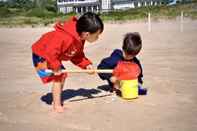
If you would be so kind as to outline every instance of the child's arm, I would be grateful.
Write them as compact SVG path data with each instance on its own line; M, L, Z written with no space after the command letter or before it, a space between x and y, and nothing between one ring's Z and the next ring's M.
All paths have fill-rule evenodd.
M102 60L97 67L97 69L114 69L116 66L118 62L118 61L122 60L122 51L118 49L115 49L111 54L110 56L103 59ZM104 80L109 80L110 82L110 78L112 77L112 74L107 73L109 74L104 73L100 73L98 74L101 79Z
M86 66L86 69L90 70L94 70L93 71L88 73L89 74L94 74L95 72L92 64L88 64L90 65Z
M136 63L139 67L141 71L140 70L140 75L138 77L138 82L141 84L143 84L143 69L141 64L138 58L136 57L133 58L134 63Z
M86 69L88 65L91 65L92 63L87 57L86 59L84 52L81 52L79 53L71 59L71 62L76 65L83 69Z
M58 76L59 75L63 74L62 73L62 71L60 70L53 70L53 74Z

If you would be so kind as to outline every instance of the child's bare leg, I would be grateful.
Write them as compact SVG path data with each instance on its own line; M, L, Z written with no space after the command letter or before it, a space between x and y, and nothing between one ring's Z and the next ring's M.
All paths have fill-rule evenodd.
M61 81L61 93L63 91L65 80L65 79L64 77ZM61 98L61 103L63 106L63 102Z
M61 86L62 91L64 86L65 80L65 78L63 78L62 77Z
M52 92L53 98L53 109L55 112L59 112L60 113L64 111L64 109L61 103L61 99L62 87L62 82L53 82Z

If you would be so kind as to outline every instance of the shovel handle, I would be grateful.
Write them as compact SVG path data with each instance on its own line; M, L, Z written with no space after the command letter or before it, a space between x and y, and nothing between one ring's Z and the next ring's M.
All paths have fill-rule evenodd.
M62 73L93 73L91 72L100 73L111 73L114 71L111 69L64 69L66 70L62 70L61 69ZM52 70L48 70L45 72L52 73L53 73Z

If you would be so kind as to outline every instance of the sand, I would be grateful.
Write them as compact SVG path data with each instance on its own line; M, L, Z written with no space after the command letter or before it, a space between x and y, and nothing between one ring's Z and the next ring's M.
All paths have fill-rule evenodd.
M0 67L0 130L3 131L197 131L197 80L197 21L186 20L183 24L183 32L180 31L180 21L172 20L174 21L163 21L153 22L151 32L148 32L147 22L106 23L105 24L105 29L99 40L93 44L88 44L85 48L86 56L92 60L95 66L99 63L101 59L108 56L115 48L121 48L121 44L124 34L128 32L138 32L142 35L143 43L143 48L138 57L143 65L144 71L144 86L148 88L148 94L132 101L126 101L101 89L106 86L106 82L99 79L98 75L78 74L70 74L65 85L63 94L64 104L66 109L64 113L58 114L51 112L51 107L50 103L51 95L51 84L43 85L38 78L32 65L31 56L31 45L40 37L42 33L52 30L52 27L41 27L33 28L29 27L19 28L0 28L0 58L1 62ZM68 62L64 62L68 69L78 68Z

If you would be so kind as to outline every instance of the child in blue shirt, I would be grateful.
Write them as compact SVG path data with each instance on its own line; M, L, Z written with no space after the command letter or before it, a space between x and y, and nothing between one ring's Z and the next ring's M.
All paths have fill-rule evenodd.
M140 75L138 77L138 82L139 84L138 89L139 95L144 95L147 93L147 89L142 87L143 81L143 70L140 62L136 56L139 52L141 50L142 42L141 38L139 33L133 32L135 33L128 33L126 34L124 39L123 42L122 50L118 49L116 49L112 52L110 56L103 59L102 60L99 64L97 68L100 69L114 69L117 65L117 64L120 60L133 62L137 64L139 67L141 71ZM114 85L111 80L112 76L112 74L102 73L98 73L99 77L103 80L105 80L108 82L109 86L109 91L112 92L114 91ZM125 54L132 56L131 59L126 59L126 55Z

